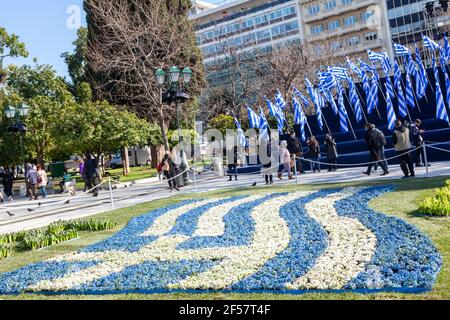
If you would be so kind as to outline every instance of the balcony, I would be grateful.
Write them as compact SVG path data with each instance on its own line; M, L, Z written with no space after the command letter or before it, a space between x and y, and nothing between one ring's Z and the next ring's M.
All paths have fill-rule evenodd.
M373 24L367 23L368 22L360 23L362 22L358 22L352 25L344 26L331 30L326 30L322 32L317 34L312 34L310 31L306 34L308 42L325 40L330 38L342 36L349 33L357 32L361 31L365 29L369 29L373 28Z
M343 5L342 4L338 5L333 9L329 10L326 10L322 7L320 12L316 14L312 15L305 15L304 20L305 23L311 23L316 21L323 20L329 17L341 15L341 14L356 10L372 5L377 5L379 0L363 0L361 1L356 1L351 4Z

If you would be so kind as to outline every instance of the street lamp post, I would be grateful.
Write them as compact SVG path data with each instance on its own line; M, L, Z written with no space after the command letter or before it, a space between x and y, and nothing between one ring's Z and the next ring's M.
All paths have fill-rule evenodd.
M23 135L27 132L27 128L25 124L20 119L28 116L30 108L27 105L23 104L17 107L10 106L6 108L5 113L7 118L14 121L14 124L8 129L12 134L17 133L19 134L19 138L23 168L26 177L26 165L24 156L23 139Z
M190 68L185 68L180 72L180 68L173 66L169 68L167 73L163 69L158 69L155 73L157 85L160 87L161 102L170 105L175 102L178 131L179 143L181 147L183 140L181 132L180 113L179 103L184 102L190 99L190 96L184 91L184 87L190 83L193 74ZM185 161L185 157L183 149L180 149L180 156L181 160L180 169L183 173L184 184L188 184L190 182L189 175L187 171L188 167ZM162 89L166 82L166 73L168 77L169 90L163 94ZM182 76L181 82L180 80L180 76Z

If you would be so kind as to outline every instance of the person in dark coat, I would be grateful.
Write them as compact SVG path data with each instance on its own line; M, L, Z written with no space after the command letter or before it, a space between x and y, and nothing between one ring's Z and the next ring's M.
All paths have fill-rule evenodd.
M313 136L309 138L307 142L308 146L307 158L311 159L314 162L310 162L311 166L311 171L312 169L315 174L316 171L321 172L320 167L320 162L319 164L321 154L320 151L320 147L319 143L314 136Z
M288 143L288 147L287 147L290 154L295 156L296 165L297 169L297 172L304 173L302 166L302 163L300 158L303 156L303 149L300 141L296 135L295 131L291 131L288 139L286 139L287 143ZM292 169L295 170L295 167Z
M99 174L97 161L95 160L91 154L86 155L86 160L84 168L84 172L86 180L87 189L92 191L93 197L97 197L99 192L98 188L92 189L99 184L100 184L100 174Z
M4 190L5 194L9 201L12 201L13 199L13 192L14 174L13 169L9 167L6 167L4 173L3 180Z
M383 145L381 141L380 142L380 137L374 126L369 123L365 125L366 134L365 132L365 139L368 149L370 153L370 159L373 163L370 164L367 171L362 173L369 176L370 176L372 168L375 162L381 167L383 171L382 176L390 174L389 172L384 159L383 149Z
M238 148L236 145L233 149L233 152L232 159L228 159L231 160L228 164L228 170L229 180L227 181L232 181L233 174L236 182L238 179L237 173L238 157Z
M178 191L180 191L176 177L177 173L177 169L175 164L168 153L166 153L161 163L161 166L163 170L163 173L168 182L170 190L172 191L174 189Z
M261 158L264 160L262 164L263 170L262 168L262 173L265 179L266 185L273 184L273 175L275 170L272 167L272 163L271 159L272 155L271 148L271 141L269 140L263 140L262 142L261 140L260 152L266 152L266 157Z
M410 138L411 142L415 148L416 150L415 154L413 156L416 167L420 167L423 166L422 163L425 163L425 157L424 150L423 146L424 142L423 134L426 132L420 128L423 122L419 119L417 119L414 124L409 125L410 134Z
M337 145L334 139L331 134L331 133L326 134L325 143L327 155L328 162L330 165L330 169L328 170L329 172L338 170L337 169L337 157L338 159Z

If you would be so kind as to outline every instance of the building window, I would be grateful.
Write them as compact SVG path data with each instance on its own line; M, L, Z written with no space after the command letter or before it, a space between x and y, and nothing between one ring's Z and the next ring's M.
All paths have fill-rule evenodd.
M366 22L369 19L373 16L374 16L375 12L374 10L370 10L370 11L365 12L361 14L361 17L362 21Z
M282 17L282 11L280 10L276 10L278 11L271 12L270 15L270 20L272 21L278 19Z
M329 1L325 2L324 6L325 10L333 10L336 6L336 0L327 0Z
M360 42L360 37L358 36L354 36L350 38L349 39L348 44L351 46L358 45Z
M351 26L356 24L356 17L354 16L351 16L344 18L344 25L347 26Z
M353 0L342 0L342 5L349 5L353 3Z
M298 21L293 21L293 22L286 24L286 31L289 32L294 30L298 30L299 28Z
M320 24L320 25L311 26L311 34L319 34L323 32L323 25Z
M309 7L308 8L308 14L311 16L318 14L320 11L320 6L318 5L313 5Z
M368 32L370 33L366 33L365 36L364 35L366 41L373 41L378 39L378 37L377 32Z
M337 50L342 48L342 44L341 41L337 40L336 40L332 42L331 45L331 46L333 50Z
M295 7L287 7L289 8L284 8L283 11L283 15L284 17L296 14L296 10Z
M332 31L333 30L338 29L340 27L340 23L339 20L333 20L328 23L328 30Z
M255 19L255 24L258 25L263 24L268 22L268 19L267 15L260 15L262 16L257 16Z
M258 31L256 34L257 40L260 42L264 40L270 39L271 37L270 29L266 29L264 30Z

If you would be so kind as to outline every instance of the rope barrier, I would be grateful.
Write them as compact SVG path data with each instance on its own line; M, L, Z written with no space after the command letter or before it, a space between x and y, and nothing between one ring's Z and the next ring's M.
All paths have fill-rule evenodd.
M427 148L431 148L437 150L448 153L450 153L450 150L448 150L440 148L433 146L427 145Z

